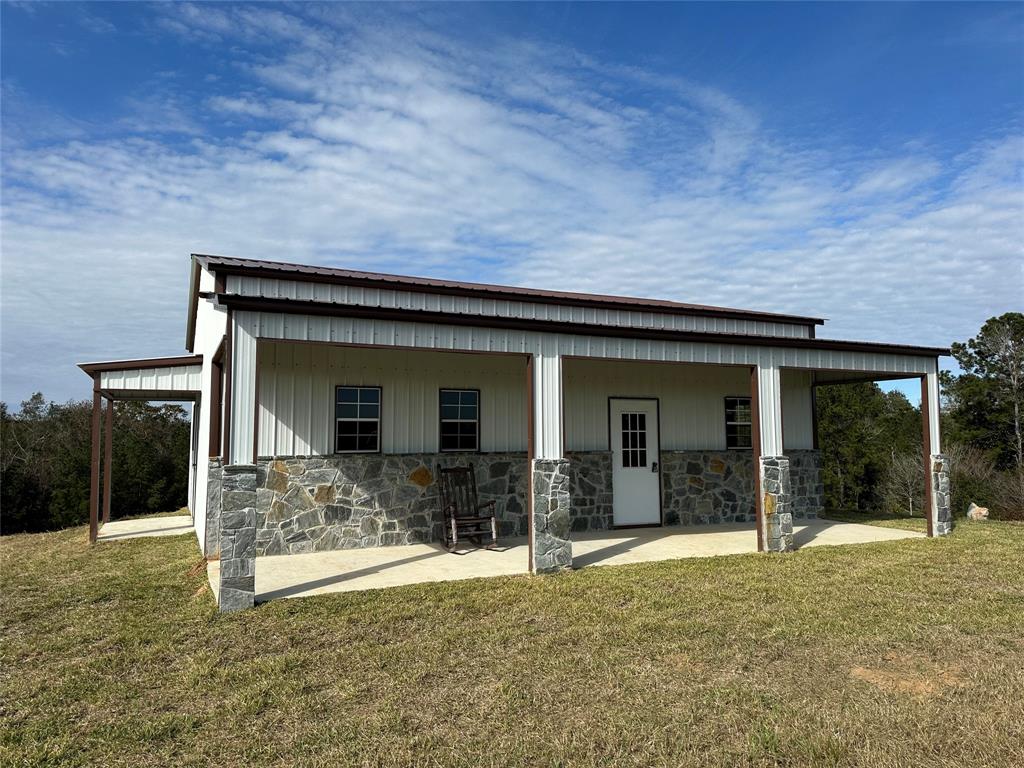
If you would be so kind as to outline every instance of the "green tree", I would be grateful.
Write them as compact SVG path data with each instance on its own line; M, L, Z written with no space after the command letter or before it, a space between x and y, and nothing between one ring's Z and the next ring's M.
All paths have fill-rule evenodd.
M887 468L897 454L916 452L921 453L921 429L920 414L900 392L883 393L876 383L866 382L817 387L818 427L827 507L841 509L871 509L880 506L880 484Z
M10 413L6 404L0 403L0 528L5 533L48 530L78 524L88 520L91 472L91 402L51 403L38 393L22 404L18 413ZM170 510L187 504L189 442L189 424L186 412L178 406L128 402L114 406L112 517Z
M949 414L947 436L951 441L971 444L985 451L999 470L1013 468L1024 478L1024 313L1011 312L987 320L976 336L963 343L953 343L951 350L962 371L959 375L943 372L942 379L946 410Z

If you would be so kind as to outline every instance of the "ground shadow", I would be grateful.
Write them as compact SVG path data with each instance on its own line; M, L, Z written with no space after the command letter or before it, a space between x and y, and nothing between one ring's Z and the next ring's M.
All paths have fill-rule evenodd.
M101 530L97 536L97 541L108 541L131 538L140 538L172 534L170 533L185 534L192 530L191 524L185 524L156 529L149 529L137 531L128 531L121 533L103 534Z
M446 551L439 549L438 551L387 562L377 565L352 571L347 571L324 578L292 585L256 595L256 602L265 602L279 598L292 596L301 592L340 583L364 576L375 574L391 568L448 554ZM256 567L259 568L259 557L256 562Z

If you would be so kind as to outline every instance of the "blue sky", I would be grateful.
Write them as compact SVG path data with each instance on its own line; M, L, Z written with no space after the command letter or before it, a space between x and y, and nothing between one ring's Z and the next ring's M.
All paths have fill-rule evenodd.
M2 398L14 404L38 389L57 399L87 396L87 381L73 366L83 360L182 353L189 252L198 251L555 288L648 296L829 317L824 336L942 345L969 337L988 316L1024 306L1024 11L1020 4L690 4L322 5L6 3L2 4Z

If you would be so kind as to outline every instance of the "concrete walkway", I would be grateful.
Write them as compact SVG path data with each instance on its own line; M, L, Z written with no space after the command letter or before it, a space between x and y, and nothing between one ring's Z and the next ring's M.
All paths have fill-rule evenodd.
M110 521L100 527L97 538L98 542L145 537L179 535L193 531L193 524L190 515L174 515Z
M330 593L384 588L401 585L528 573L528 548L525 538L509 539L499 551L469 549L463 554L450 554L438 545L415 545L263 557L256 560L256 601ZM750 524L723 525L610 531L572 535L575 568L756 552L756 531ZM921 533L857 524L821 520L795 525L796 547L861 543L923 537ZM214 595L218 594L219 562L208 563L208 575Z

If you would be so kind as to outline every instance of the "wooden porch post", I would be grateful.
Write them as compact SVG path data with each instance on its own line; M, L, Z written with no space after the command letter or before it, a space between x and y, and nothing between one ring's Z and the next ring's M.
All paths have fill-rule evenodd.
M103 493L103 503L102 520L104 524L111 522L110 521L112 486L112 442L114 399L108 397L106 411L104 441Z
M98 532L100 482L100 441L101 395L99 386L99 374L95 373L93 379L93 403L91 423L91 469L90 498L89 543L95 544Z

